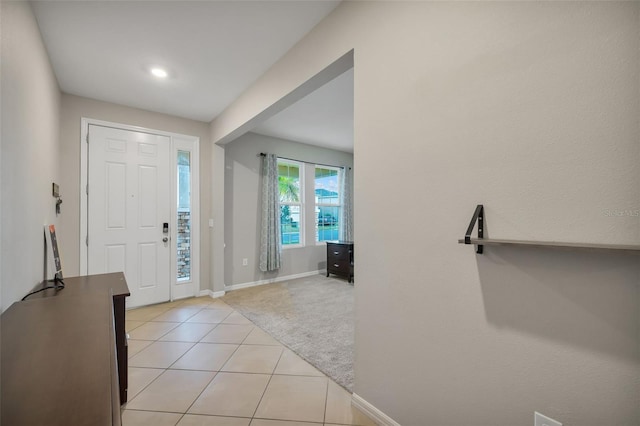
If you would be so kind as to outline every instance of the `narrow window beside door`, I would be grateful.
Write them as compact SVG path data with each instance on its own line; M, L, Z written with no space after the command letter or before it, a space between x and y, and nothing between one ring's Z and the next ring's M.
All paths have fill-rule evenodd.
M177 186L177 244L177 281L183 281L190 280L191 274L191 175L190 152L186 151L178 151L177 160L177 175L178 179Z

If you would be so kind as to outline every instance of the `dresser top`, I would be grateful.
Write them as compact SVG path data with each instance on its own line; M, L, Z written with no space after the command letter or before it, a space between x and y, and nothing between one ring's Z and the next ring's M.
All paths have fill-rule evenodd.
M120 425L117 373L116 370L113 300L130 294L123 272L88 276L64 278L65 288L58 290L48 289L30 296L24 301L16 302L1 315L0 328L1 342L0 389L1 423L8 425Z
M65 277L63 280L65 284L65 288L60 290L48 289L43 291L29 296L27 300L50 297L68 297L93 291L100 292L107 294L111 292L114 297L125 297L130 296L130 292L126 282L125 276L121 271L114 273L109 273L93 275L73 277ZM40 285L51 285L51 283L44 282Z

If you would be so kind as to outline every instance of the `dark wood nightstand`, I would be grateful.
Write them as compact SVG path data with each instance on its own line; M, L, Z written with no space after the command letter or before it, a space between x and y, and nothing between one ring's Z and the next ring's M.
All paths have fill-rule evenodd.
M351 283L354 276L354 243L349 241L341 241L337 242L327 242L327 277L331 274L333 274L345 277Z

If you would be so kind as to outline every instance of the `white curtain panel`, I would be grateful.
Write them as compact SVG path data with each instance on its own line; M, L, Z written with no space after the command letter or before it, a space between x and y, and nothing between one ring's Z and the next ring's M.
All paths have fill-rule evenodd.
M348 167L343 167L340 176L340 195L341 199L340 202L342 206L339 231L341 241L353 241L353 210L352 187L352 170Z
M259 267L261 271L265 272L279 270L281 263L281 243L280 210L277 159L276 154L266 154L263 158L262 189L262 212L261 235L260 262Z

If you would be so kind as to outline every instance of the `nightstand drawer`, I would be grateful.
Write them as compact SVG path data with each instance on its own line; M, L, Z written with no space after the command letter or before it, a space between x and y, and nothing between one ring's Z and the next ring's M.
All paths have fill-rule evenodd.
M333 260L349 260L351 256L351 247L347 245L335 244L327 244L327 257L328 261Z
M328 261L328 266L327 264L328 269L331 273L335 273L341 275L350 274L351 265L349 260L335 260L333 261Z

